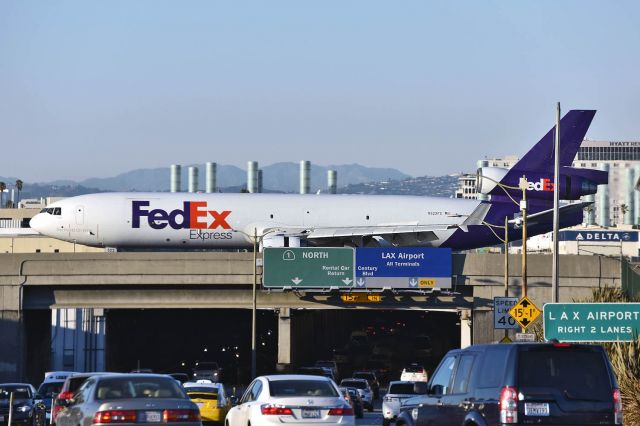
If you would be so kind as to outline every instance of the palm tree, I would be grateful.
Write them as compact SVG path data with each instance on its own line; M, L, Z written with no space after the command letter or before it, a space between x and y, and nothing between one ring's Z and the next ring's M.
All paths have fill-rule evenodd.
M0 208L4 208L3 199L4 192L6 189L6 183L4 182L0 182Z
M18 191L17 198L17 205L19 205L20 199L20 191L22 190L23 186L23 181L19 179L17 181L16 179L15 185Z

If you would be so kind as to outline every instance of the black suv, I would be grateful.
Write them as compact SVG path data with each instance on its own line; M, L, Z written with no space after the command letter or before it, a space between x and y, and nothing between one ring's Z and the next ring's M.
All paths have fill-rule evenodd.
M520 424L543 425L622 425L622 411L621 398L616 379L606 353L600 345L530 343L475 345L466 348L449 351L442 360L427 384L415 384L417 392L425 395L408 399L403 402L396 426L452 425L477 426Z

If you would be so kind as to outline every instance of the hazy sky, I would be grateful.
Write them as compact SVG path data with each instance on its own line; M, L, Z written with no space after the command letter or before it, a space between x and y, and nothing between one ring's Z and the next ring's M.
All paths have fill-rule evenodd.
M0 176L17 176L26 182L111 176L128 170L209 161L246 167L246 160L258 160L261 164L306 159L321 165L353 163L394 168L416 176L475 170L475 161L487 155L522 155L555 123L555 102L560 101L564 110L583 108L599 110L587 136L592 139L640 140L640 1L611 1L341 1L53 1L0 0Z

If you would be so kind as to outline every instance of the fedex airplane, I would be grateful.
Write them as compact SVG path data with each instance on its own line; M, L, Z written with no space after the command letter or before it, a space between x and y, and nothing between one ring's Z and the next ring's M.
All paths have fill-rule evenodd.
M528 183L526 191L528 203L527 232L530 236L548 232L552 229L554 146L555 126L509 170L495 167L485 167L478 170L477 185L479 193L488 195L488 201L416 196L368 195L180 193L102 193L71 197L52 204L31 219L31 227L44 235L89 246L123 248L192 249L223 248L252 248L255 239L260 246L401 246L446 247L459 250L495 245L501 242L496 235L504 235L504 229L491 229L492 224L503 228L506 217L509 221L509 239L521 239L519 203L523 191L517 188L523 175ZM593 110L572 110L562 117L559 188L561 200L578 200L583 196L596 193L598 185L607 183L608 175L604 171L572 168L572 162L595 114ZM566 227L581 223L583 208L589 203L574 203L561 206L560 225Z

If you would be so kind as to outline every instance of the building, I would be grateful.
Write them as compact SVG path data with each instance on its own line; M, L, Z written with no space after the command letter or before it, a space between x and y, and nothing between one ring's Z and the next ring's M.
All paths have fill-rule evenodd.
M635 225L639 224L640 208L640 193L634 189L640 178L640 141L594 141L585 139L582 144L572 165L577 168L605 169L609 171L609 185L599 187L596 196L585 197L584 201L594 201L593 209L585 213L585 223L592 225L596 223L602 226ZM479 194L475 190L475 175L465 174L460 177L459 186L456 192L456 198L464 198L477 199ZM519 159L513 156L507 156L503 158L486 159L478 161L478 167L492 167L511 168Z

